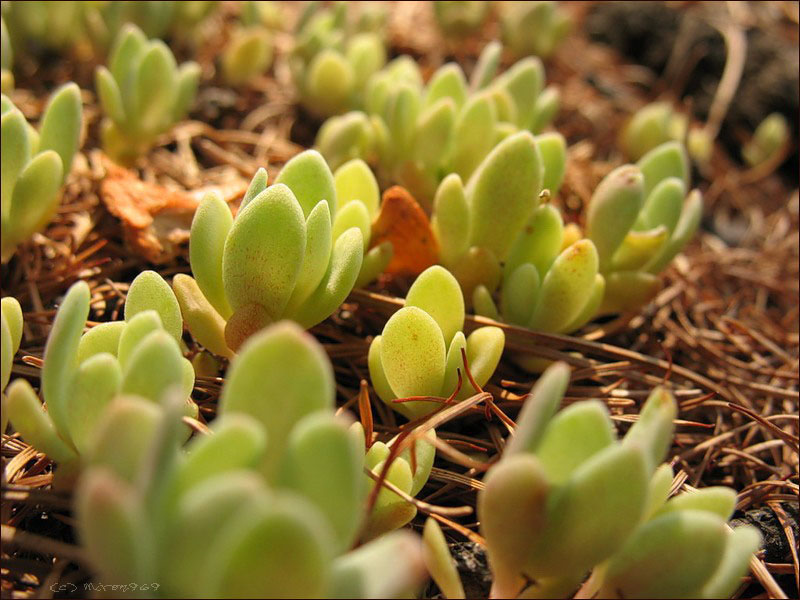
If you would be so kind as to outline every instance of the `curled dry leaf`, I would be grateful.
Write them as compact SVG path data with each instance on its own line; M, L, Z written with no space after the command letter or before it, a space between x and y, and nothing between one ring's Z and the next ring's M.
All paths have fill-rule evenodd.
M193 216L203 196L210 191L218 191L227 203L237 206L247 188L246 183L234 183L223 186L208 186L189 193L166 188L157 184L141 181L134 171L121 167L104 157L101 163L106 173L100 188L101 198L110 212L122 221L125 241L132 250L151 263L158 264L169 261L180 251L180 247L188 241Z
M417 275L429 267L438 263L439 247L430 225L427 215L409 192L401 186L395 186L386 190L383 195L380 211L372 225L371 248L389 240L394 246L394 256L384 272L397 275Z

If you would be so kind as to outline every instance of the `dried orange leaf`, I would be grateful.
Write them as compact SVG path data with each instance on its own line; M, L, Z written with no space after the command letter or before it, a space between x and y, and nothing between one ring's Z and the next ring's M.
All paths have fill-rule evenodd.
M416 275L438 262L439 248L428 218L424 211L407 190L399 186L395 186L384 191L380 210L372 226L371 247L376 246L386 241L392 242L395 254L384 272L397 275Z

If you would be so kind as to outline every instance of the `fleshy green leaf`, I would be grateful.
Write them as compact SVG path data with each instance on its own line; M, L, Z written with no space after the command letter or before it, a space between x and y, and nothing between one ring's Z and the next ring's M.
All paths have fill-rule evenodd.
M614 253L621 244L636 220L644 200L644 176L636 166L625 165L614 170L601 181L592 196L588 209L586 220L586 237L595 244L600 261L600 270L606 272Z
M371 234L371 221L369 213L364 203L358 201L353 202L349 202L338 211L334 220L331 235L334 241L346 231L353 227L358 228L361 232L365 251Z
M3 151L0 155L0 164L2 168L0 175L0 184L2 188L2 213L4 224L10 213L12 208L12 195L17 180L30 159L31 149L28 134L28 126L22 113L17 108L12 108L2 114L0 129L2 137L2 145Z
M559 406L570 380L570 370L566 363L559 362L554 364L545 371L533 387L516 421L517 425L513 436L506 445L503 456L508 457L518 453L535 452L540 443L546 428Z
M496 146L484 160L473 175L467 187L467 196L471 211L471 245L489 248L500 261L505 259L517 234L521 231L538 202L538 196L543 179L542 160L532 134L521 132L508 138Z
M301 269L306 243L305 219L300 205L289 188L284 185L273 185L260 194L238 214L225 243L222 267L223 280L226 297L235 311L250 304L262 305L272 321L279 319L289 299Z
M623 545L638 524L646 503L649 477L643 452L638 448L612 444L601 450L579 465L563 488L556 492L549 506L550 518L546 532L534 551L528 557L524 573L534 577L545 576L549 577L566 575L578 571L584 571L607 558ZM593 515L589 520L585 515Z
M143 271L131 283L125 302L125 320L129 321L137 314L146 310L155 310L158 314L165 331L171 335L177 342L181 341L183 330L183 321L179 305L174 293L168 283L157 273L153 271Z
M741 583L742 577L747 573L751 557L761 547L761 535L754 527L740 526L729 533L721 563L712 576L705 584L702 589L702 597L707 599L720 598L729 598Z
M473 92L480 90L487 86L495 76L500 61L502 50L502 45L496 41L492 41L483 48L471 75L470 82L470 90Z
M222 268L225 242L233 223L231 212L227 205L217 193L209 192L202 200L195 213L191 227L189 252L192 273L198 286L209 302L224 319L230 318L232 310L225 295ZM253 186L260 181L259 174L254 177L240 210L244 207ZM266 175L264 171L264 182L266 185Z
M330 316L342 303L353 288L362 266L363 256L363 238L360 230L356 228L350 228L338 237L335 241L328 268L322 280L316 289L296 313L284 315L295 320L306 328L313 326Z
M332 407L335 397L333 371L327 356L317 342L293 323L285 322L270 327L251 338L242 348L241 353L231 361L219 405L220 414L243 413L253 416L264 425L269 441L263 469L270 476L275 473L282 456L293 425L307 414Z
M334 174L335 197L338 204L337 208L340 209L349 202L356 200L361 201L367 208L370 218L373 219L377 213L380 199L380 194L377 181L366 163L359 159L353 159L339 167Z
M161 40L156 40L149 43L136 72L135 80L136 92L136 103L131 115L132 123L136 123L136 130L150 135L158 134L171 124L173 107L177 98L177 67L174 56L167 46Z
M159 404L168 390L173 387L182 388L183 372L182 357L176 342L164 331L154 331L139 342L131 354L124 369L122 391L126 394L136 395L150 400Z
M117 357L118 353L120 338L127 325L124 321L112 321L96 325L87 331L81 338L78 347L78 362L81 363L93 356L105 352Z
M615 433L607 410L603 404L596 399L571 405L559 412L550 422L538 447L536 453L550 482L556 486L565 483L579 466L615 441Z
M356 597L367 598L398 598L407 596L420 585L426 576L425 566L422 557L422 548L417 536L408 531L399 531L386 534L339 557L334 561L331 585L327 596L334 599L344 599Z
M45 347L42 375L42 393L47 405L47 410L57 429L69 443L67 408L72 378L77 368L77 353L81 335L88 316L90 295L88 286L84 281L79 281L70 287L57 313Z
M542 90L544 81L544 68L539 58L529 56L517 62L497 79L495 85L502 86L511 94L518 109L518 115L517 126L527 129L531 124L537 99Z
M463 586L454 561L443 533L437 521L431 517L427 518L423 531L423 540L425 563L434 580L446 599L465 598Z
M457 107L463 106L467 98L467 84L461 67L456 63L447 63L439 68L432 76L427 86L424 103L424 107L431 107L439 100L445 98L453 99Z
M478 493L478 513L480 517L481 533L486 537L490 561L496 582L505 578L518 575L547 522L547 506L550 487L539 461L533 455L521 454L511 456L506 453L501 461L488 472L484 480L485 488Z
M697 190L691 190L671 237L666 244L661 253L644 268L651 273L657 273L665 267L682 249L694 235L700 224L703 211L703 202L701 193Z
M38 152L53 150L59 155L64 179L69 174L73 157L78 149L82 122L82 109L80 91L75 83L70 82L57 89L51 96L45 109L39 131L40 136L38 148Z
M537 303L537 299L541 283L540 277L535 266L530 263L524 263L519 266L504 279L501 300L501 310L506 320L510 323L523 326L527 326L530 321Z
M463 328L464 320L464 299L458 283L451 273L441 266L433 265L420 274L409 289L405 302L405 306L414 306L423 310L435 320L441 329L445 345L449 345L455 333Z
M564 176L566 168L566 140L559 132L551 132L545 134L539 135L535 138L537 146L541 154L544 168L544 178L542 184L543 189L548 189L553 196L557 195L560 189Z
M450 173L440 184L436 192L431 222L431 227L439 241L441 262L446 265L451 265L466 252L469 238L469 232L470 220L469 209L461 178L456 173Z
M7 398L4 408L13 427L27 443L46 454L52 459L61 464L68 463L77 460L77 455L70 445L61 438L53 421L44 410L36 395L27 380L20 378L10 384L7 390Z
M626 598L640 597L657 598L695 598L709 576L720 566L727 536L726 525L718 516L699 511L680 511L657 518L643 525L628 541L609 563L605 576L604 584L599 593L603 597L610 593Z
M507 279L521 264L531 263L536 267L540 279L544 278L551 265L561 251L564 238L564 226L562 217L557 208L550 204L546 204L538 207L534 210L527 224L514 242L504 266L504 275Z
M636 163L641 171L644 178L644 196L647 197L650 193L660 182L669 177L675 177L682 180L685 187L689 188L690 166L688 156L684 147L680 142L672 141L660 145L647 153Z
M63 171L60 158L54 150L47 150L36 155L25 167L16 181L12 197L9 219L12 228L9 234L19 241L23 241L38 230L44 227L54 216L60 200L59 189L61 185Z
M333 175L325 160L319 152L312 150L307 150L294 157L286 163L275 180L275 184L284 184L290 189L302 208L305 219L320 201L325 199L329 204L330 212L333 217L337 209L336 189Z
M248 470L257 467L263 458L268 442L265 431L259 422L243 414L230 414L215 421L213 425L213 435L196 437L187 445L186 460L181 464L174 480L175 492L181 496L196 487L221 475L226 475L239 469Z
M657 515L684 510L698 510L712 513L727 521L733 513L736 504L737 496L733 489L722 486L714 486L682 493L669 500L662 508Z
M273 496L269 503L255 505L249 510L241 511L229 525L216 546L217 568L208 572L210 595L223 594L230 597L255 598L322 597L329 573L332 550L329 528L315 507L301 497L291 494Z
M128 365L130 358L143 339L147 337L150 333L163 330L160 317L156 311L152 310L145 310L131 318L125 325L120 334L118 340L118 345L115 353L123 369Z
M173 290L180 306L182 315L187 327L194 337L207 349L217 355L230 358L233 354L227 344L225 337L225 321L208 301L206 296L201 292L195 280L185 274L177 274L173 280Z
M493 133L497 120L497 115L495 106L489 96L484 94L470 98L458 114L453 132L452 153L450 161L450 169L465 179L469 178L494 145Z
M335 550L337 554L346 551L352 544L360 524L364 482L363 467L363 452L349 433L346 423L322 412L304 417L294 428L288 441L279 479L281 485L297 492L311 501L327 519L335 533Z
M651 229L661 225L665 226L670 232L674 230L679 220L686 192L684 184L679 178L669 177L660 182L647 197L634 229L643 230Z
M391 490L383 486L379 492L373 509L362 532L362 541L371 540L387 532L402 527L413 519L417 511L415 506L411 504ZM397 459L392 462L385 479L406 494L410 493L413 478L410 466L405 460ZM383 472L384 462L380 462L371 470L377 475ZM370 478L368 482L370 490L378 483Z
M445 346L441 328L427 312L414 306L407 306L394 314L387 322L383 331L381 349L381 361L388 381L393 391L398 397L417 396L433 396L438 394L442 386L445 368Z
M82 480L76 493L76 511L78 519L80 538L94 565L102 576L114 581L127 581L132 577L138 580L151 581L154 556L148 520L141 507L135 490L106 469L91 469Z
M580 240L562 252L553 263L543 280L538 296L538 301L529 324L532 329L557 332L562 330L576 318L585 304L594 284L598 269L598 253L590 240Z
M677 416L677 404L671 393L662 387L657 387L651 392L640 413L638 419L627 433L623 441L623 445L635 445L643 448L647 462L648 473L652 473L663 460L671 445L674 429L673 421Z
M160 406L144 398L129 396L118 396L109 405L97 424L86 459L87 464L94 466L103 466L110 469L119 477L129 483L136 482L146 458L154 445L163 410Z
M81 363L73 379L67 405L67 414L70 436L77 450L82 454L87 453L98 422L105 409L120 391L122 383L122 371L119 363L114 356L106 353L99 353Z

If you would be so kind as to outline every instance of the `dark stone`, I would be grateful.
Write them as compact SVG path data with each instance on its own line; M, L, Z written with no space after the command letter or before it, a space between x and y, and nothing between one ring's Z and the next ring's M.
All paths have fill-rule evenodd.
M772 510L766 507L749 510L743 513L737 512L735 516L731 521L731 526L735 527L747 524L752 525L759 529L763 538L764 560L771 563L792 563L792 557L790 545L778 519ZM782 503L781 505L788 518L789 523L794 535L795 540L800 539L800 533L798 525L798 508L797 504Z

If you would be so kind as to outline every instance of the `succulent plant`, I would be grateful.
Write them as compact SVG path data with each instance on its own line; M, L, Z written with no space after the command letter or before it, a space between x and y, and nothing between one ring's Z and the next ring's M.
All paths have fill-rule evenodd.
M19 348L22 339L23 317L19 303L14 297L4 297L0 303L0 348L2 352L0 356L0 393L2 393L2 409L0 433L5 433L8 421L8 416L4 391L9 381L14 357Z
M504 43L508 45L517 56L525 56L534 55L544 58L549 57L568 34L571 26L571 20L567 14L559 10L557 2L549 1L515 1L498 3Z
M535 207L519 234L509 226L494 233L499 239L504 231L509 231L514 238L501 266L494 253L481 252L491 259L478 263L479 252L474 248L466 256L481 266L464 269L468 276L461 278L462 287L470 294L476 314L537 330L556 333L569 333L582 327L596 316L634 310L647 303L657 292L660 286L658 275L694 235L702 213L702 196L694 189L685 199L689 173L688 160L681 144L669 141L646 154L637 165L625 165L611 172L597 187L590 202L586 219L586 237L582 239L577 227L566 227L558 210L548 203ZM463 269L448 257L449 248L463 248L463 217L457 219L455 207L465 206L459 182L454 179L440 187L434 212L433 226L441 241L442 261L458 275ZM545 166L545 180L555 180L545 184L557 191L564 171L565 149L557 134L548 134L548 145L539 144ZM495 288L499 288L499 302L495 301Z
M370 236L371 221L378 208L379 196L377 184L368 167L358 160L341 166L334 175L318 152L306 151L287 162L272 186L267 187L267 173L262 169L255 175L234 219L225 203L215 194L206 196L195 215L190 235L190 256L194 279L184 275L175 276L174 286L188 328L200 343L217 355L230 356L247 337L271 323L283 319L291 319L305 327L311 327L328 317L343 301L360 278L369 279L382 271L392 254L383 246L377 246L364 255Z
M391 461L384 479L409 496L416 496L428 481L435 457L435 445L436 433L432 428L420 439L413 442L413 460L411 447L392 457L392 447L401 442L398 435L386 443L374 441L365 452L365 467L380 479L387 461ZM363 540L370 540L405 525L417 515L416 507L397 495L394 491L384 488L378 492L372 510L368 516L361 535ZM359 422L352 426L353 434L365 442L363 428ZM377 483L372 477L367 477L367 485L370 492Z
M598 312L604 314L633 310L646 303L657 293L659 286L658 275L692 238L700 223L703 207L701 192L695 189L687 194L690 172L687 154L680 142L667 142L648 152L634 165L625 165L614 170L601 181L591 198L586 217L586 237L594 242L598 253L600 273L605 277L605 295Z
M56 3L36 0L28 2L8 2L3 5L3 17L8 27L12 42L16 49L43 48L59 51L63 51L78 42L84 33L82 25L85 2L68 0Z
M269 68L273 59L273 48L272 37L269 30L264 24L257 4L253 2L246 2L242 12L241 21L241 26L234 29L220 59L220 64L222 77L226 84L232 86L239 86L247 84L254 78L264 74Z
M724 524L734 505L735 494L730 490L715 488L677 497L665 504L672 478L669 465L660 465L671 444L677 406L671 394L664 388L656 388L645 403L637 421L619 442L605 405L595 400L576 403L555 414L569 381L569 367L559 362L546 371L533 388L520 413L514 435L506 445L501 459L488 472L478 496L478 513L494 578L492 597L568 598L592 568L600 597L636 598L663 597L722 597L715 594L731 592L746 568L749 556L758 546L758 534L748 528L730 535Z
M0 17L0 91L5 94L14 88L14 77L11 70L13 65L13 52L8 31L4 20Z
M83 25L96 49L104 51L110 46L126 24L132 24L141 29L147 38L160 38L171 37L187 42L195 34L198 27L217 7L220 2L209 0L173 1L169 0L147 1L129 0L109 2L83 2Z
M600 274L597 249L591 240L581 239L565 245L569 240L559 211L550 204L544 204L534 210L524 231L518 236L504 265L499 290L500 303L496 304L488 287L482 284L475 287L473 294L473 306L476 314L539 331L565 333L579 329L596 315L604 297L606 279Z
M67 474L74 472L91 444L104 410L119 393L134 394L148 402L158 405L165 390L174 386L182 392L184 415L196 417L198 408L189 398L194 382L194 371L190 362L182 356L179 345L182 329L179 307L169 285L156 273L146 270L132 282L125 306L125 321L99 324L83 334L89 312L90 293L87 283L80 281L71 286L59 308L45 348L41 379L41 392L47 407L46 413L33 389L26 379L15 379L8 388L7 409L10 421L26 441L61 465Z
M178 121L184 118L195 99L200 73L200 67L195 62L187 62L178 66L170 49L160 40L149 41L138 27L129 23L120 30L110 54L109 68L99 66L96 72L96 86L105 117L102 124L101 134L104 151L114 159L124 164L129 164L152 147L158 136L167 131Z
M409 290L403 307L388 320L381 335L374 338L370 346L368 358L370 376L376 393L388 405L411 420L433 413L440 405L434 398L451 398L455 401L466 399L474 392L466 382L462 352L466 355L471 373L478 386L482 386L490 379L500 359L506 338L498 327L481 327L466 337L461 330L464 323L464 299L458 283L451 273L439 265L429 268L419 275ZM419 396L419 400L396 402L396 400ZM464 385L456 390L463 373Z
M458 280L469 303L473 300L474 290L481 285L493 293L502 278L502 263L509 261L517 238L523 233L540 201L540 192L546 184L555 195L563 177L566 154L565 140L558 134L546 134L536 137L527 132L518 132L504 139L483 159L465 185L458 174L449 174L439 185L434 198L431 225L439 244L440 262L452 272Z
M487 16L490 8L490 2L484 1L442 0L432 2L434 14L438 25L445 35L456 38L460 38L471 34L479 30Z
M2 195L1 199L2 215L2 263L8 262L18 245L43 228L52 218L60 201L60 190L70 170L73 158L78 148L82 124L82 112L80 91L75 83L67 83L53 92L44 111L38 131L28 124L23 115L4 94L0 98L0 114L2 118Z
M439 524L432 516L426 520L423 530L424 561L431 576L446 599L450 600L466 598L465 593L455 562L452 557L446 540Z
M367 14L367 18L355 23L348 22L348 3L338 2L329 10L321 9L317 1L308 4L299 22L295 35L295 45L289 58L289 64L300 99L305 108L317 116L327 117L360 107L364 90L370 76L382 68L386 60L386 51L380 30L382 26L380 17L376 19Z
M710 159L713 148L713 140L704 129L697 127L690 127L687 115L676 111L669 102L654 102L638 110L625 125L620 136L620 146L627 156L633 160L638 160L648 152L669 141L685 142L690 158L701 167L705 166Z
M752 167L768 161L789 141L789 127L786 119L781 113L772 113L759 124L749 142L742 147L742 156L747 164Z
M406 56L400 56L371 78L367 88L364 113L353 112L328 120L320 130L315 144L334 167L355 155L377 164L381 180L402 184L428 208L441 179L454 172L466 180L498 143L522 129L537 133L553 118L558 106L558 91L551 87L543 91L544 71L539 58L525 58L495 78L500 49L499 44L490 44L484 51L468 85L460 66L450 62L436 71L427 85L423 86L419 68Z
M80 537L99 575L110 580L160 582L148 595L159 597L187 596L343 598L400 597L412 591L421 581L424 572L419 541L411 532L396 532L351 550L360 529L364 494L363 448L342 417L333 416L335 394L332 367L320 345L292 322L276 324L252 337L231 364L211 434L194 438L181 450L179 410L174 396L158 406L134 397L117 397L102 418L97 445L89 451L94 460L81 479L76 501ZM132 447L111 432L130 426L134 418L140 433Z

